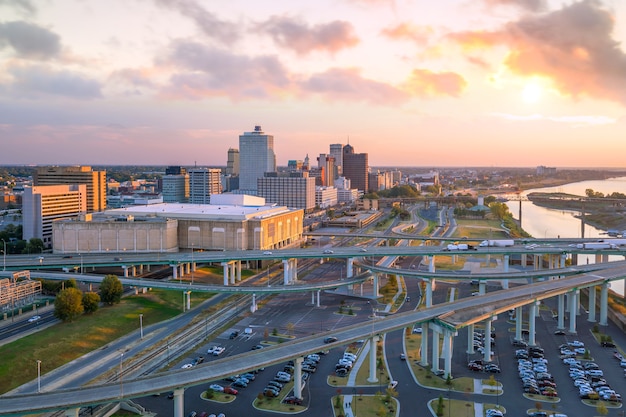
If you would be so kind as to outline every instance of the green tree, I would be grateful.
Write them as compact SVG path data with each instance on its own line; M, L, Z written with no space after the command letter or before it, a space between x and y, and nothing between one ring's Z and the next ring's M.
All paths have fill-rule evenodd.
M596 408L596 412L601 415L603 416L608 414L608 410L604 402L600 402Z
M100 297L97 293L93 292L87 292L83 294L82 302L85 313L89 314L93 313L98 310L100 301Z
M104 277L100 285L100 295L102 302L103 302L109 305L112 305L120 302L123 291L123 287L121 282L117 276L109 274Z
M76 288L68 288L59 292L55 300L54 306L55 304L54 316L63 321L71 321L83 314L84 310L82 302L82 292Z
M44 244L42 240L43 239L35 238L31 238L26 245L22 252L23 253L42 253L44 248Z

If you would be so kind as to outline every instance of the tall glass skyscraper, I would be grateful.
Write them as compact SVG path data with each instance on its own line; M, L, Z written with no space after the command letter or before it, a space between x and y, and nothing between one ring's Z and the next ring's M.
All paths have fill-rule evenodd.
M239 136L239 167L240 171L239 178L239 189L248 192L252 194L256 194L257 188L257 178L263 178L265 172L276 172L276 157L274 151L274 136L265 134L262 130L260 125L255 127L253 132L245 132Z

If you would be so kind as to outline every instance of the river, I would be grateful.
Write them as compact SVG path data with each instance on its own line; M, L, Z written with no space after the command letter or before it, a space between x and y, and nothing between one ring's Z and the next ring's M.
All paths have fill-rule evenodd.
M577 238L582 237L581 228L581 220L575 217L579 212L575 211L551 209L538 206L529 201L522 201L522 228L536 238ZM626 194L626 176L604 180L597 180L577 182L554 187L541 188L524 191L522 196L532 192L560 192L583 196L585 196L585 189L592 189L607 194L614 192L620 192ZM607 237L606 232L589 225L584 225L584 238ZM519 219L519 202L509 200L507 204L514 218ZM624 295L624 280L614 283L612 289ZM595 262L595 256L581 255L578 263ZM623 260L623 256L611 256L609 260Z

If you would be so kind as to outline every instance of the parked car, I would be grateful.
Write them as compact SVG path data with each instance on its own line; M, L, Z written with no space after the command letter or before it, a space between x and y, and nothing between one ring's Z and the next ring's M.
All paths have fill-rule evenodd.
M235 330L231 332L229 336L229 339L234 339L238 337L239 333L239 331L237 330Z
M215 348L214 346L213 353L212 351L213 356L218 356L222 354L225 350L225 347L217 346Z
M279 392L273 388L269 386L267 387L265 387L263 391L263 395L267 397L277 397L279 394Z
M225 388L224 386L224 391L222 391L226 394L236 395L238 394L238 390L235 389L230 386L226 386Z
M242 388L246 388L248 385L248 383L243 379L238 379L231 384L233 387Z
M289 397L285 397L283 401L284 402L288 404L298 405L302 405L303 401L299 398L294 396L287 396Z
M224 387L218 384L211 384L209 387L210 390L217 392L224 392Z

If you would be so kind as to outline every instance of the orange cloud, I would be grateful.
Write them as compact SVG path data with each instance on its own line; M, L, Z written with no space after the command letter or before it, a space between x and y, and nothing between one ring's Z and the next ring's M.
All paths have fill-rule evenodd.
M498 31L486 32L467 32L450 34L448 38L466 47L478 47L487 48L502 44L508 46L510 50L504 62L513 73L522 76L541 76L551 79L553 84L561 93L575 97L584 95L626 103L626 55L612 37L614 26L614 17L610 11L602 8L600 2L593 0L582 0L549 13L527 16L517 21L510 22Z
M403 89L413 96L427 97L432 96L449 96L458 97L467 85L467 83L463 77L453 72L445 72L437 73L423 69L415 69L403 86Z
M405 22L392 27L386 28L381 31L381 34L392 39L405 40L409 40L418 44L423 45L428 44L428 42L433 33L433 29L431 27L423 26L418 26Z

